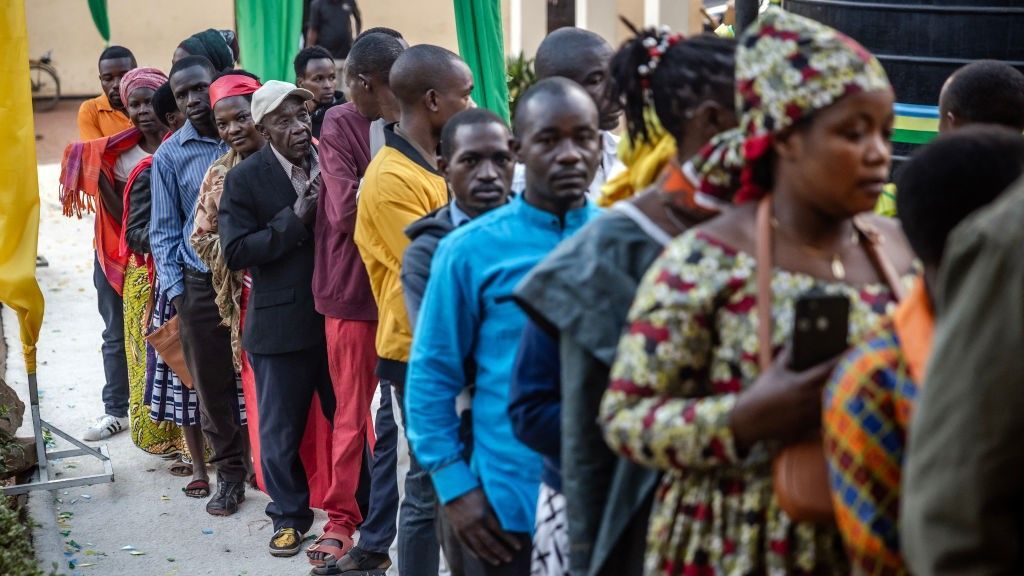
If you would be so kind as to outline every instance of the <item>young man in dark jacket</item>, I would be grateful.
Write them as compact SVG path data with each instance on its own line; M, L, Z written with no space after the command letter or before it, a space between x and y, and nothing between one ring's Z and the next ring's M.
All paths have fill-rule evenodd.
M485 109L474 108L455 115L445 126L441 136L441 157L438 164L439 170L446 179L453 198L451 203L415 222L406 229L406 234L412 241L404 253L401 276L407 310L412 328L415 329L417 316L430 273L432 258L440 240L454 229L476 217L507 202L514 168L514 158L509 144L511 136L504 122L496 115Z

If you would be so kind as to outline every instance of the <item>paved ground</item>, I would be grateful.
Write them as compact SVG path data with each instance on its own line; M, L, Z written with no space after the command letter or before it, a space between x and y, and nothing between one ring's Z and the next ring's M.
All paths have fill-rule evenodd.
M229 518L215 518L204 513L204 501L187 498L180 491L183 481L165 472L166 463L135 448L126 432L106 441L114 466L116 482L56 492L33 493L29 505L33 520L41 525L34 531L38 557L44 566L56 561L65 573L77 575L131 576L256 575L306 574L309 567L303 555L290 559L273 559L264 551L272 531L263 510L269 498L251 489L239 514ZM56 189L59 166L40 167L42 197L40 251L50 260L50 267L40 269L38 275L48 305L40 341L38 370L43 418L79 438L91 419L103 412L100 393L103 380L100 356L101 320L96 310L92 276L92 219L68 220L61 216ZM16 341L16 318L5 308L4 319L10 352L7 379L27 402L27 387L23 362ZM64 478L98 471L98 467L79 457L56 464L55 468ZM18 434L31 435L30 418ZM316 530L321 527L324 516L318 511ZM131 545L139 555L123 549Z

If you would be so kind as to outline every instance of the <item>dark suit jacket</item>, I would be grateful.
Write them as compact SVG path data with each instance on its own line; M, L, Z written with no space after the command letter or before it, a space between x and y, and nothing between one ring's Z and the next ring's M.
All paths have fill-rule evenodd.
M257 354L277 354L297 351L325 344L324 317L315 311L312 290L314 259L313 235L295 214L292 208L297 197L289 178L268 144L227 173L219 210L219 228L225 261L231 270L249 269L253 283L242 338L242 348Z

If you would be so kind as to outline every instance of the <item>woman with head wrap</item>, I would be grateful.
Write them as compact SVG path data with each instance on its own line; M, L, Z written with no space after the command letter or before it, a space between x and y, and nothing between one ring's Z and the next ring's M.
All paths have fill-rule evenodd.
M891 286L871 255L890 262L910 282L912 257L897 224L869 214L889 176L894 95L881 65L861 45L822 24L771 7L741 37L736 59L736 87L741 127L715 137L697 167L706 190L738 205L673 241L644 277L629 317L601 409L601 420L609 446L626 458L664 471L649 521L646 574L710 573L849 574L849 567L835 525L794 521L782 510L773 487L772 461L779 448L821 428L821 388L836 360L797 372L790 369L788 343L793 325L795 300L811 289L849 298L849 341L855 345L892 310L901 283ZM772 295L767 302L758 297L758 244L772 256L762 267ZM766 326L771 341L761 347L758 326ZM763 223L764 236L755 235L755 219ZM880 235L886 240L875 252ZM772 355L786 349L774 363Z
M217 30L211 28L199 33L194 34L180 43L172 56L172 64L190 55L196 55L205 57L212 62L215 68L219 71L231 69L238 58L238 45L235 33L230 30Z
M145 264L120 251L123 226L124 193L135 165L155 151L167 130L157 119L152 106L154 90L167 80L161 71L153 68L136 68L125 75L120 82L120 96L127 109L133 127L116 135L86 142L69 145L65 152L61 178L62 189L61 196L65 214L81 216L82 211L95 211L96 255L105 280L121 298L115 325L107 325L104 333L123 333L127 368L127 423L108 412L108 417L117 420L103 426L109 431L111 425L130 425L133 441L142 449L155 454L173 454L179 451L177 444L180 438L176 430L158 427L144 417L145 351L142 330L142 311L148 296Z
M252 122L249 111L251 95L260 85L256 78L244 71L225 71L209 87L212 111L221 138L231 146L231 150L211 165L201 186L197 204L196 227L192 240L199 256L210 266L218 293L217 303L227 323L233 319L232 327L238 324L238 300L242 281L226 270L220 257L219 238L216 232L216 215L224 174L242 159L261 147L264 141ZM193 455L192 480L182 489L187 497L206 498L210 493L209 477L206 469L204 440L198 417L198 399L193 391L181 385L177 377L157 356L158 363L153 385L152 408L154 417L164 421L173 421L181 427L189 452ZM154 308L154 327L171 319L176 313L172 304L161 295ZM248 423L245 396L240 380L236 415L244 431Z

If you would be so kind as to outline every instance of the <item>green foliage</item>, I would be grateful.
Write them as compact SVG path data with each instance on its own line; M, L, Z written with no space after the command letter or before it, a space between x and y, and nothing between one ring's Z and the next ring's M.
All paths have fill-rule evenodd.
M533 67L534 63L534 59L528 59L521 53L517 56L512 56L507 59L507 82L509 94L510 112L513 121L518 100L527 89L537 81L536 75Z
M10 508L4 503L0 503L0 574L7 576L40 576L55 575L56 571L44 572L37 564L32 549L30 532L26 526L20 522L18 513Z

